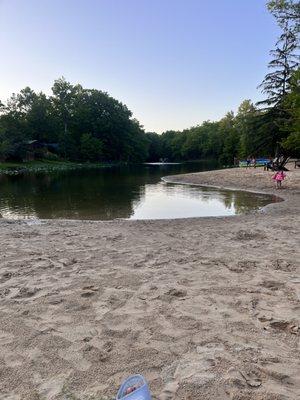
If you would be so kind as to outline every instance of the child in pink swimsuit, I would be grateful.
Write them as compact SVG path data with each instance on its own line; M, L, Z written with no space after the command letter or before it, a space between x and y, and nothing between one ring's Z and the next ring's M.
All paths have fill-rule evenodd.
M285 179L286 175L283 171L277 171L273 177L273 181L274 180L276 181L277 189L281 188L281 184L284 179Z

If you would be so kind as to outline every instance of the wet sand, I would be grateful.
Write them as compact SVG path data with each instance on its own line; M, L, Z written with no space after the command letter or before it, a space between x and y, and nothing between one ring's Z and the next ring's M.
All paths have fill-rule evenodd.
M146 221L119 221L105 222L52 220L34 224L24 221L0 221L0 400L50 399L113 399L123 378L132 373L141 372L149 382L154 399L215 400L294 400L300 397L300 305L299 218L300 170L291 170L282 190L276 192L270 173L260 170L231 169L168 177L172 181L257 191L280 195L285 201L269 205L261 212L231 217Z

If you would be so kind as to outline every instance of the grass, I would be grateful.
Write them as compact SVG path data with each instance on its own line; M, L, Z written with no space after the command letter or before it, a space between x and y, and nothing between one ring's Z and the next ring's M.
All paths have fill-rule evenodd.
M101 168L107 166L118 165L116 164L94 163L84 163L65 161L50 161L46 160L44 161L40 161L18 162L4 162L0 163L0 174L13 175L17 175L24 172L49 172L63 170L69 170L91 168Z

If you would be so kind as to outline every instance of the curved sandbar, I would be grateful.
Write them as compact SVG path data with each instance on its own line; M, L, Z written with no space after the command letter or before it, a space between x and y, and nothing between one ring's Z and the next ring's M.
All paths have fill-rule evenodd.
M96 398L114 397L121 379L133 372L143 373L148 380L153 394L157 397L170 382L175 395L161 399L242 399L295 400L300 394L299 337L300 327L299 206L300 170L292 170L279 195L287 200L273 205L264 213L228 217L146 221L129 221L121 220L106 222L49 220L39 225L29 225L25 222L0 221L0 397L25 400L38 398L57 399L74 398L83 399L93 394ZM180 176L180 180L195 184L204 184L274 193L271 173L256 170L221 170Z
M283 184L283 189L279 190L275 189L275 184L272 178L274 172L268 171L264 171L263 168L250 169L242 168L231 168L204 172L167 176L162 178L166 183L188 184L232 190L239 190L256 193L263 193L276 196L288 202L278 208L279 203L275 201L264 208L264 212L267 208L269 212L276 203L276 212L282 210L287 212L298 213L300 209L299 206L300 184L300 175L299 170L291 169L287 174L287 178Z

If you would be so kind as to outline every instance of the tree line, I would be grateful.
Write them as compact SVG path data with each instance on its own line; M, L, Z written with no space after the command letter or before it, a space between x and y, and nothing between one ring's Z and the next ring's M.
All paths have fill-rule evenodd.
M6 104L2 104L0 119L0 156L2 160L17 159L23 159L28 149L28 143L35 141L45 144L50 144L52 151L47 154L51 157L58 157L64 159L77 161L119 161L134 162L143 161L147 155L147 141L146 136L137 120L133 119L131 111L123 104L110 96L106 93L95 89L85 89L80 85L72 85L62 77L54 82L51 96L47 96L43 93L36 93L28 87L22 90L17 94L13 94Z
M275 49L270 51L271 59L268 66L270 70L259 87L266 98L254 105L249 99L242 102L236 114L229 112L219 121L215 122L207 121L198 126L180 131L168 131L159 136L154 133L147 134L151 140L149 151L151 158L156 158L160 156L171 160L209 158L214 158L227 165L232 164L235 158L242 158L250 156L273 156L278 155L300 157L300 80L299 57L300 2L291 0L275 0L267 2L267 7L276 20L282 32L275 45Z
M42 158L78 161L109 161L132 162L157 161L164 158L170 161L210 158L218 159L222 164L231 165L235 158L264 155L269 156L279 153L300 157L300 77L298 47L299 39L300 3L292 0L274 0L267 3L268 8L281 28L281 34L274 48L270 53L272 58L269 64L270 71L266 76L260 87L266 98L257 104L253 104L250 100L243 101L235 114L230 110L220 121L205 121L200 125L181 131L167 131L160 135L153 132L146 132L127 107L103 91L83 88L80 84L73 85L62 78L55 81L52 88L52 94L48 96L41 92L37 93L28 87L11 96L4 105L0 101L0 161L25 160L32 143L38 143L48 150L41 153Z

